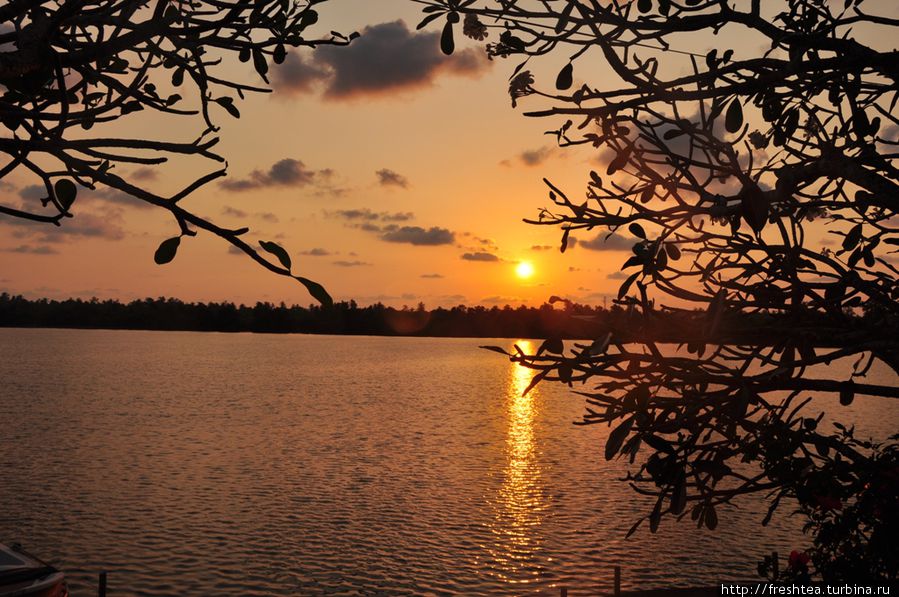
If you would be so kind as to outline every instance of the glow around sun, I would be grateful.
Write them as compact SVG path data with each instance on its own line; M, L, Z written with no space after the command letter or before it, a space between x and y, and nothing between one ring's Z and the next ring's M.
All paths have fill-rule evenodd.
M521 261L516 267L515 271L517 276L522 279L526 279L531 277L534 273L534 267L530 262L526 261Z

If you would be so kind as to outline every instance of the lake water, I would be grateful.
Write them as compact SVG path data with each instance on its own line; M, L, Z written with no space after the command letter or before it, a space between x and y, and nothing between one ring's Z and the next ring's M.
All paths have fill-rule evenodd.
M575 595L611 590L614 566L621 566L624 589L698 585L754 578L755 563L772 549L784 552L807 544L786 506L764 530L759 524L765 508L758 498L720 512L719 529L698 531L690 522L665 520L655 536L644 526L630 539L623 538L630 525L650 507L618 480L627 464L603 461L606 427L571 425L583 414L583 401L558 384L542 384L522 398L530 372L476 346L484 343L512 347L512 340L248 335L152 332L0 329L0 543L17 542L68 572L74 596L95 594L98 571L107 570L111 595L423 595L557 595L563 585ZM897 400L861 397L848 409L828 397L819 403L876 437L896 431ZM872 374L896 382L880 368Z

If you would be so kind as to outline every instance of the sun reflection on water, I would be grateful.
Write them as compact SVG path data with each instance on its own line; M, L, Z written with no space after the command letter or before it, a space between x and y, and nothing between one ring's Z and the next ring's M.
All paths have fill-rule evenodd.
M495 516L492 528L496 542L495 549L491 550L496 568L495 573L505 581L525 583L535 579L539 572L538 561L543 541L540 531L542 516L548 505L546 499L534 429L535 420L539 410L539 388L532 389L527 395L522 395L534 375L534 371L517 364L511 364L505 402L507 422L506 452L507 462L495 504ZM526 352L533 352L532 342L519 340L518 345Z

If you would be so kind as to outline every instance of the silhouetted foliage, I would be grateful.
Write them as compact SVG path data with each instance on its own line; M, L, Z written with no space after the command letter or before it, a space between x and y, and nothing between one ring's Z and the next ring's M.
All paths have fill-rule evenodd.
M703 308L705 315L695 323L700 336L675 353L648 341L634 348L614 329L589 344L543 346L535 355L510 354L512 360L538 370L537 378L585 387L588 409L583 421L611 426L604 457L639 459L639 468L628 480L637 491L658 498L645 520L654 532L664 516L689 517L701 527L716 528L721 510L742 494L764 492L771 501L767 522L780 503L795 503L808 520L814 546L779 563L767 558L759 573L781 578L806 579L817 574L828 582L896 580L899 560L892 538L899 536L899 453L894 436L881 446L856 439L852 428L824 429L801 408L819 392L835 392L846 405L858 394L898 398L896 386L858 383L877 359L899 373L898 285L890 248L898 245L899 171L896 166L899 51L876 48L876 42L893 43L899 20L875 14L864 0L633 0L421 0L426 18L444 24L442 48L450 53L457 32L485 42L489 57L517 60L509 85L512 104L543 101L546 105L526 115L566 119L552 134L561 146L593 146L606 172L591 172L585 196L579 200L548 182L552 206L531 223L561 227L563 252L570 231L625 230L639 239L622 269L629 273L618 293L619 302L634 310L651 330L674 313ZM771 316L776 323L743 344L728 336L726 322L748 316ZM850 376L836 378L823 367L839 358L857 360ZM699 55L683 45L704 34L714 50ZM807 372L816 365L823 379L808 379ZM869 314L861 320L852 313L862 306Z
M116 172L123 166L155 167L174 157L200 159L222 165L226 161L213 150L218 142L213 116L241 117L234 97L243 98L246 92L267 92L266 86L232 80L227 71L234 58L251 63L265 84L270 63L283 62L288 46L346 45L352 38L333 32L323 39L308 39L304 32L319 20L314 6L323 0L290 1L278 0L201 0L193 2L160 0L9 0L0 9L0 120L7 134L0 138L0 150L8 159L0 167L0 179L13 172L29 172L45 191L41 206L0 204L0 214L59 226L78 211L73 208L80 189L111 189L171 213L181 232L161 243L154 256L157 264L169 263L175 257L182 239L204 230L225 239L270 271L297 279L321 303L331 302L322 286L293 272L280 256L285 251L273 242L261 246L279 260L274 262L243 240L248 228L226 229L186 208L183 201L197 189L227 174L224 165L195 179L170 196L159 195L131 175L131 181ZM193 142L115 137L123 130L114 125L152 111L162 124L158 128L180 138L184 119L205 126Z
M188 303L172 298L143 299L125 304L114 300L70 299L59 301L44 299L30 300L0 292L0 326L242 332L425 336L539 338L560 337L573 338L572 334L582 331L581 326L571 326L572 316L595 318L615 327L627 328L634 315L617 306L608 311L584 305L568 304L563 311L547 303L539 307L458 306L428 310L421 303L414 309L389 307L379 303L364 307L358 306L355 301L339 302L329 306L290 306L259 302L253 306L235 305L231 303Z

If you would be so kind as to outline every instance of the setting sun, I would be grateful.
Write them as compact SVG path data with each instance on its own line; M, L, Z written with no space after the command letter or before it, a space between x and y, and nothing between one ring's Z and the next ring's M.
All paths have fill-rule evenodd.
M516 267L516 274L519 278L526 279L531 277L534 273L534 268L531 263L526 261L521 261Z

